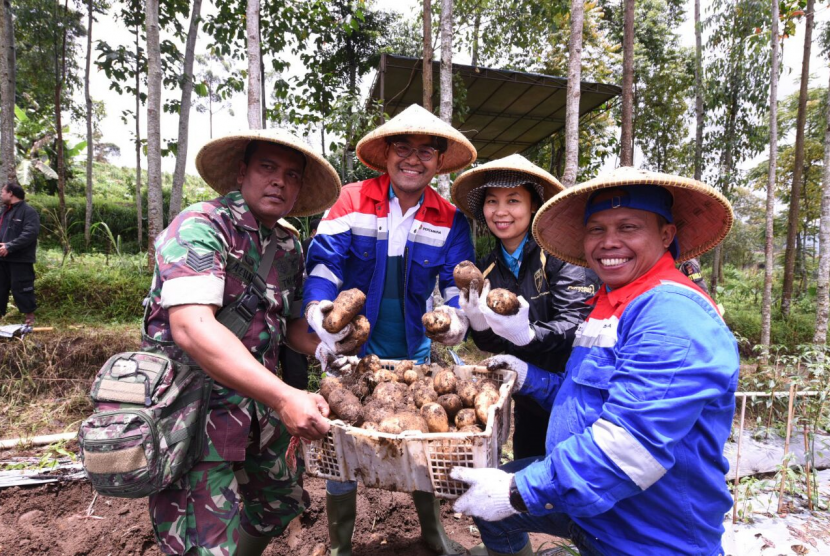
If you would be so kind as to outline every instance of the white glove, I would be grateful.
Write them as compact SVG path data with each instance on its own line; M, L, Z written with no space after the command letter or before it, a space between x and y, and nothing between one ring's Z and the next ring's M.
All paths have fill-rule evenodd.
M512 506L509 499L510 487L513 475L502 470L491 468L472 468L456 466L452 470L450 475L452 479L466 483L470 485L466 493L456 500L453 507L454 511L489 521L499 521L519 513Z
M482 331L488 329L489 325L486 319L479 309L479 294L476 288L471 284L469 290L469 299L464 290L459 293L459 305L468 319L470 327L475 331Z
M527 377L528 369L528 364L516 357L511 355L497 355L481 361L481 364L491 371L502 369L512 370L518 374L515 382L514 391L519 391L522 387Z
M328 300L323 300L318 302L309 304L306 310L306 318L309 324L323 343L327 345L330 351L337 353L338 349L337 342L345 338L350 332L352 328L351 324L346 325L340 332L332 334L325 329L323 325L323 321L326 315L333 307L333 303Z
M462 311L451 306L443 305L434 310L434 312L440 312L448 314L451 320L450 326L448 331L440 334L427 334L431 339L445 345L452 346L459 344L464 338L468 330L469 322L467 318Z
M315 352L315 356L321 364L322 369L327 375L337 377L348 374L358 366L359 358L355 356L348 356L334 353L325 343L320 342Z
M524 346L530 343L535 337L535 333L529 323L529 306L527 302L522 296L518 296L520 307L517 314L510 316L501 315L495 312L487 306L486 299L490 289L489 280L486 280L479 299L479 309L485 318L488 324L495 334L504 338L517 346Z

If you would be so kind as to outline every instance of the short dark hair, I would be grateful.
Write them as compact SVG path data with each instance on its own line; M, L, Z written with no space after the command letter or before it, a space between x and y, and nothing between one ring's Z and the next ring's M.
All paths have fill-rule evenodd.
M309 229L312 230L316 230L319 226L321 222L322 218L320 217L315 217L310 220Z
M431 140L431 146L436 149L440 153L445 153L448 148L448 141L445 137L429 136ZM385 139L386 143L391 145L392 143L406 140L406 137L410 135L424 135L422 134L412 133L414 134L402 134L390 136Z
M8 191L15 197L21 200L25 200L25 192L21 186L15 183L10 182L5 184L4 188Z
M265 141L255 140L250 140L243 154L243 163L247 166L250 162L250 160L257 150L260 144L265 143ZM296 149L279 143L272 143L279 147L297 154L303 159L303 171L308 163L307 162L305 154Z

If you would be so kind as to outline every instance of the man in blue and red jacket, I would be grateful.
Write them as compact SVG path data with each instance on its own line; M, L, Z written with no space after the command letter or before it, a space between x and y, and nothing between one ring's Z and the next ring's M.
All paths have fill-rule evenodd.
M509 355L492 358L488 364L505 366L517 372L517 389L551 410L545 457L517 460L500 469L454 468L452 476L471 485L454 509L473 516L490 555L533 554L527 532L537 531L571 539L582 555L681 554L713 556L722 553L723 517L733 504L724 477L729 467L722 451L731 429L739 361L736 342L711 299L675 268L675 260L685 260L713 247L725 237L733 219L730 204L714 190L695 180L622 168L557 195L538 213L533 229L538 242L558 258L592 268L603 282L588 319L578 328L564 376L548 373Z
M365 165L382 173L379 177L347 185L343 188L339 199L320 224L307 256L307 278L304 289L305 313L311 326L322 340L316 354L325 367L338 350L338 341L345 331L335 335L328 333L322 325L323 316L340 290L356 288L366 293L366 302L362 312L369 320L371 332L359 355L374 354L383 359L410 359L421 363L429 360L430 345L421 317L432 308L432 296L436 280L452 323L447 334L462 338L467 331L468 321L458 307L458 292L453 279L453 268L460 262L475 259L471 231L464 215L429 186L435 174L459 171L475 160L476 152L471 143L459 132L419 106L413 105L363 138L357 145L356 154ZM327 509L332 555L350 555L356 505L356 483L330 481L327 485ZM456 554L464 550L448 538L441 523L438 502L431 493L414 492L413 496L421 525L423 541L440 554Z

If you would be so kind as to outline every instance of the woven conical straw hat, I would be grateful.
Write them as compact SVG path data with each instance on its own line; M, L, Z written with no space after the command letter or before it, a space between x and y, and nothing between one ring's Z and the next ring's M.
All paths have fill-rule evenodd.
M388 121L363 137L357 145L356 154L363 164L381 173L386 172L386 138L398 135L426 135L445 138L448 140L448 148L444 155L443 165L437 173L444 174L458 171L470 165L477 157L477 151L470 141L460 132L420 106L413 104Z
M585 206L589 197L595 191L621 186L658 185L667 189L673 197L672 215L676 226L679 249L678 262L695 257L713 248L725 238L731 228L734 218L732 207L723 195L704 183L687 178L626 167L625 166L561 192L544 204L535 217L532 227L533 234L538 244L555 256L567 262L582 266L588 266L583 247Z
M302 217L320 213L331 207L339 196L341 185L338 174L328 161L299 138L282 129L264 129L262 130L245 130L209 141L200 150L196 159L196 167L203 179L215 190L222 195L239 188L237 181L239 163L243 161L244 153L250 141L255 140L274 143L294 149L305 155L306 164L303 176L303 183L293 208L286 216Z
M457 177L453 183L451 193L453 203L467 215L472 218L479 218L481 199L471 199L470 193L487 183L494 173L500 171L512 171L527 174L529 180L541 186L540 196L543 203L564 189L560 182L551 174L531 162L519 154L514 154L501 159L494 160L466 171Z

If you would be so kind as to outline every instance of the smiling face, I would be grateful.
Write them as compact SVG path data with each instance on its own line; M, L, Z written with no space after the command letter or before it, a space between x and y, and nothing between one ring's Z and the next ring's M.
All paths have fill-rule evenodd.
M417 156L419 147L433 147L433 137L425 135L406 135L395 139L395 143L403 143L415 149L405 158L398 155L395 148L387 143L386 150L386 168L397 195L420 195L429 184L442 165L444 157L443 153L435 153L429 161L423 161Z
M294 205L301 187L305 161L304 156L298 151L269 142L259 142L250 157L248 163L241 162L237 178L242 196L251 211L258 221L271 229L278 220L290 212Z
M491 187L486 190L483 202L483 214L489 229L502 243L508 251L513 252L524 238L530 226L533 213L539 207L533 202L531 192L524 187L505 188L501 187Z
M589 266L607 286L613 289L623 286L635 280L652 268L668 249L676 235L676 225L664 223L657 214L646 211L621 207L592 214L585 226L584 246L585 256Z

